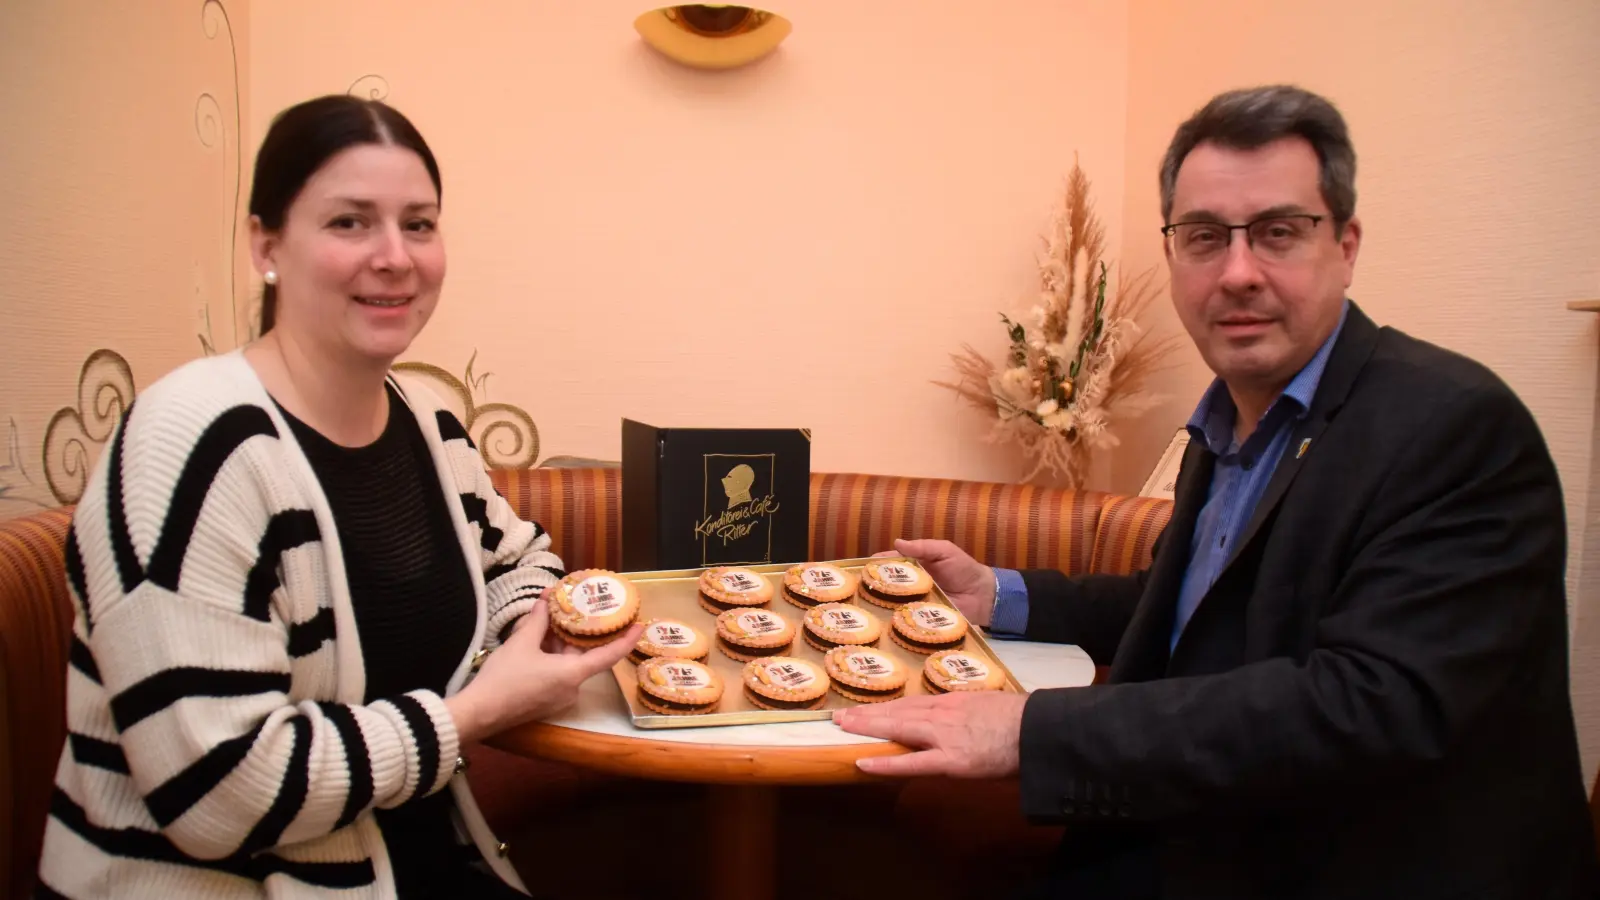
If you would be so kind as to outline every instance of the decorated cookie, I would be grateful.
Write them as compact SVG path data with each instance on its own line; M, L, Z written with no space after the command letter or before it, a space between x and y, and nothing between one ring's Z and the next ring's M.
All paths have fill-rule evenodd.
M722 697L724 686L721 677L709 666L692 660L658 657L647 660L637 667L638 698L645 706L659 713L681 715L703 713L715 707Z
M832 688L846 698L866 703L886 701L901 696L909 675L907 668L892 655L874 649L850 646L837 646L824 655L824 666L832 682Z
M762 606L770 602L774 594L774 587L767 577L750 569L733 567L719 567L705 570L699 578L700 602L710 611L717 613L736 607Z
M916 601L897 608L892 617L893 637L900 645L919 653L931 653L939 650L954 649L961 645L968 631L968 624L960 612L948 606L930 601Z
M804 617L805 638L810 645L825 651L838 645L862 645L874 643L881 635L881 626L876 617L862 609L848 604L831 603L819 605L807 611Z
M819 709L825 702L829 679L823 668L815 663L793 657L779 656L749 661L741 673L746 696L754 705L771 710Z
M663 657L687 659L703 659L709 651L710 641L706 635L682 621L665 618L646 620L643 633L635 646L635 661L639 662L652 657Z
M907 603L926 599L933 586L932 578L916 563L903 560L888 560L880 562L868 562L862 569L859 596L866 601L892 609Z
M808 609L820 603L830 603L846 601L855 594L859 582L855 575L837 566L824 563L806 563L789 567L784 576L784 597L795 605Z
M640 602L636 587L625 578L613 572L599 569L589 569L570 573L559 581L552 592L549 608L552 629L564 640L581 647L593 647L606 643L634 621L639 611Z
M794 626L780 615L765 609L741 609L735 608L720 614L716 621L719 650L730 657L743 662L762 657L775 656L787 651L795 635Z
M924 681L929 689L936 692L977 691L998 691L1006 684L1003 671L991 661L979 655L960 650L938 651L928 657L923 668Z

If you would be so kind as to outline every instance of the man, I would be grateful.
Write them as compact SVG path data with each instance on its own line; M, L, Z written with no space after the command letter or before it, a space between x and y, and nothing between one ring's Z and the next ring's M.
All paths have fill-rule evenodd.
M1289 86L1220 94L1177 130L1160 172L1167 257L1176 312L1216 378L1194 412L1171 520L1147 570L1128 577L989 570L946 541L896 542L899 552L919 558L972 621L999 633L1077 644L1112 667L1108 685L1089 688L914 698L835 714L843 729L902 741L922 752L862 761L864 770L885 775L1019 776L1028 818L1071 824L1047 896L1261 898L1568 898L1595 894L1597 869L1568 694L1563 500L1556 472L1535 422L1511 390L1481 365L1372 322L1346 297L1363 231L1355 215L1355 158L1342 117L1325 99Z

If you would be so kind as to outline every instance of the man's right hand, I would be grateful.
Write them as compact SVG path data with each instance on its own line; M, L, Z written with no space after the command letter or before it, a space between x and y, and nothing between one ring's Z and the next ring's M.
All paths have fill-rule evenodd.
M879 552L876 556L903 556L917 560L956 606L972 624L985 627L989 626L996 597L996 577L993 568L982 564L951 542L944 540L897 540L894 551Z

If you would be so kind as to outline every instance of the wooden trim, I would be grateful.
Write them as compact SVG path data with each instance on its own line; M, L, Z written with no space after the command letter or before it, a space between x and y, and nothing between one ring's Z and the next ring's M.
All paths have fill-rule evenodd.
M522 756L555 760L611 774L657 780L710 784L825 785L878 781L855 767L856 760L868 757L908 753L908 748L892 742L825 746L744 746L667 741L617 736L534 722L508 731L484 742L497 749Z
M1600 312L1600 299L1595 300L1573 301L1567 302L1567 308L1572 311L1593 312Z

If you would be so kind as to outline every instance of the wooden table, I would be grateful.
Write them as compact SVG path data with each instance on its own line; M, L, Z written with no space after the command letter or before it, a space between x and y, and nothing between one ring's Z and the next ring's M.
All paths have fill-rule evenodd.
M584 683L576 706L561 715L500 734L487 743L506 752L562 762L620 776L708 785L710 845L718 848L718 865L710 867L710 897L768 900L776 894L773 882L778 786L835 785L879 780L863 774L855 764L860 758L909 752L898 744L846 733L827 721L689 729L635 729L619 688L609 671ZM1026 689L1087 686L1096 678L1092 661L1077 647L991 639L991 647Z

